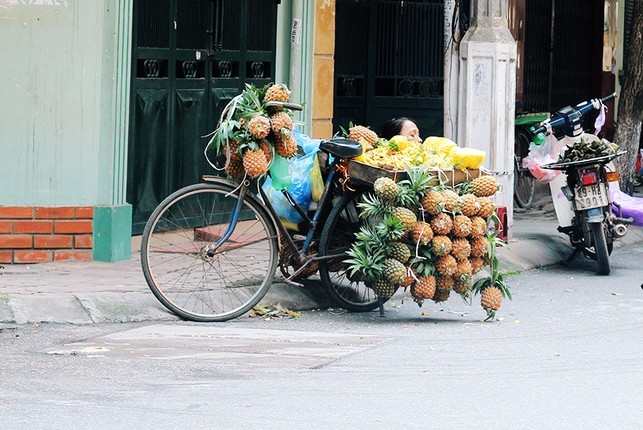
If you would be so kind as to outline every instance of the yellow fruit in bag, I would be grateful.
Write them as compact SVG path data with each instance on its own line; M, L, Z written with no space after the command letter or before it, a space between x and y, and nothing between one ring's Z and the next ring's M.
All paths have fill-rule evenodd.
M428 136L424 141L422 145L427 150L433 152L440 153L448 155L456 148L457 148L457 144L449 139L444 137L434 136Z
M313 201L318 202L321 200L322 192L323 194L324 184L323 179L321 174L321 170L318 157L315 157L312 168L310 173L311 179L311 196Z
M481 167L484 162L486 153L484 151L472 148L465 148L457 147L452 151L451 155L453 159L453 164L456 169L477 169Z

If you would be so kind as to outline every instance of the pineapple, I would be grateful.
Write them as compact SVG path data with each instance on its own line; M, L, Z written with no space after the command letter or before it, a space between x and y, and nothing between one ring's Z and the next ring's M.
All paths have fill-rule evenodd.
M411 268L410 271L407 271L407 275L400 284L400 287L406 288L412 286L416 282L416 278L417 276L414 271Z
M402 207L396 207L392 209L391 214L393 216L400 220L405 226L405 230L409 232L413 230L414 226L417 221L417 216L409 209Z
M444 254L446 255L439 256L436 261L435 264L436 269L439 275L450 277L456 272L457 266L457 262L455 258L450 254Z
M472 274L476 274L480 272L483 268L485 265L483 258L479 257L471 257L469 260L471 264L472 268Z
M376 145L378 138L377 134L375 132L364 126L359 125L355 125L349 128L349 132L347 138L354 141L359 142L363 140L368 144L373 147Z
M471 237L484 235L487 231L487 222L482 217L478 216L474 216L470 218L472 223L471 234L469 235L473 236Z
M495 316L495 312L499 309L502 303L503 295L502 290L498 287L494 285L490 285L485 288L480 292L481 300L481 305L491 319Z
M432 215L436 215L440 213L444 207L444 202L443 195L439 192L433 189L429 189L420 200L421 205L424 210L428 213Z
M368 286L373 289L375 293L378 297L386 300L392 296L396 291L397 287L390 282L384 279L377 279Z
M407 272L406 266L397 260L393 258L387 258L384 260L382 273L385 280L392 284L397 285L403 281L406 276Z
M478 177L472 180L469 186L471 191L475 196L480 197L485 197L492 196L499 189L499 185L495 177L487 175Z
M257 139L262 139L266 138L271 130L271 125L270 120L268 117L261 115L257 115L251 119L247 124L248 130L253 137Z
M488 253L490 248L488 240L485 236L477 236L469 238L471 245L471 257L485 257Z
M453 219L453 223L452 234L456 237L464 238L470 235L472 228L472 223L469 217L464 215L455 215Z
M435 235L432 240L432 249L434 255L439 256L446 255L452 251L452 241L448 236L444 235Z
M466 238L456 238L452 240L451 254L459 262L468 259L471 253L471 246L469 242Z
M273 155L271 146L267 140L263 139L260 143L260 147L264 153L265 157L269 165L271 163L272 159L272 155Z
M452 277L450 276L437 276L436 279L436 289L438 290L447 291L451 291L454 285L454 281Z
M481 207L481 205L476 196L470 193L468 193L458 197L457 210L464 215L469 217L477 215Z
M436 280L434 276L428 275L419 278L416 283L412 286L411 291L412 296L417 299L432 299L435 293L436 289Z
M480 205L477 215L485 219L489 218L495 211L496 207L493 201L488 197L478 197L478 201Z
M404 264L410 259L411 255L411 251L409 247L405 243L399 242L392 242L389 248L388 256L395 259Z
M282 84L274 84L267 88L265 92L263 101L265 103L273 101L287 102L289 101L291 92L286 85Z
M281 111L274 114L270 117L270 121L272 125L272 130L276 136L281 136L285 134L290 134L293 128L293 121L291 117L285 112Z
M473 269L471 264L468 259L458 260L456 269L454 274L452 275L456 283L459 281L468 281L470 287L471 285L471 281L473 273Z
M450 233L453 227L453 221L450 215L444 213L440 213L435 215L431 221L430 224L434 234L439 235L446 235Z
M470 295L472 285L472 281L470 276L468 277L464 276L459 278L454 278L453 291L464 297L462 298L468 299Z
M414 225L413 229L411 233L412 239L414 244L419 244L423 246L431 242L434 236L433 232L429 223L422 221L417 221Z
M441 192L443 198L442 200L444 204L443 210L447 212L451 212L452 213L456 211L456 208L459 198L458 194L453 190L449 188L444 188Z
M396 200L400 189L398 185L395 181L390 178L386 177L381 177L376 179L373 185L375 195L388 202L392 202Z
M229 140L228 143L229 144L224 147L224 153L226 157L226 159L235 159L241 161L241 156L238 151L240 145L238 141L234 140Z
M289 158L293 156L297 153L297 144L295 139L293 135L288 133L288 134L279 135L276 140L275 145L275 149L277 153L281 156L285 158Z
M246 172L251 178L255 178L260 176L264 174L268 171L268 163L265 156L264 152L259 148L255 149L249 149L244 153L243 158L243 165Z
M232 157L228 159L225 165L224 169L227 175L235 179L243 179L245 175L245 170L242 159L238 156L239 157Z

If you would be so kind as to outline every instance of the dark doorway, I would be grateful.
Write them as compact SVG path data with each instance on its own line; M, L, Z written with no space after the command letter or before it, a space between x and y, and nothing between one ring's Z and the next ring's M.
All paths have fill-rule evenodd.
M443 134L444 32L444 11L443 0L392 1L388 0L336 0L336 9L334 128L336 133L351 122L368 126L379 133L383 123L390 118L404 116L413 118L417 123L423 136Z
M242 91L247 83L261 87L274 81L277 11L278 0L135 0L134 4L130 130L128 169L127 200L133 207L133 234L140 234L148 217L161 200L174 191L186 185L199 182L204 173L215 173L204 160L203 151L208 140L206 136L214 130L222 110L229 100Z

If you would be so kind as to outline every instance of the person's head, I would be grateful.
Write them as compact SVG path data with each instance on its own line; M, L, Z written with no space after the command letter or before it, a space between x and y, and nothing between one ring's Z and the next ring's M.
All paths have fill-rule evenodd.
M421 142L418 128L414 121L406 117L401 117L388 120L382 127L381 137L388 139L391 139L393 136L400 135L407 137L407 139L414 141Z

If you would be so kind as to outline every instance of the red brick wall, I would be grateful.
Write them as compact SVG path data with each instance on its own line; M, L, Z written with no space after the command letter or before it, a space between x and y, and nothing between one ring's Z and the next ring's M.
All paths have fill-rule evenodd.
M0 206L0 263L37 263L51 261L88 261L93 259L93 226L93 207L84 206L80 207L62 207Z

